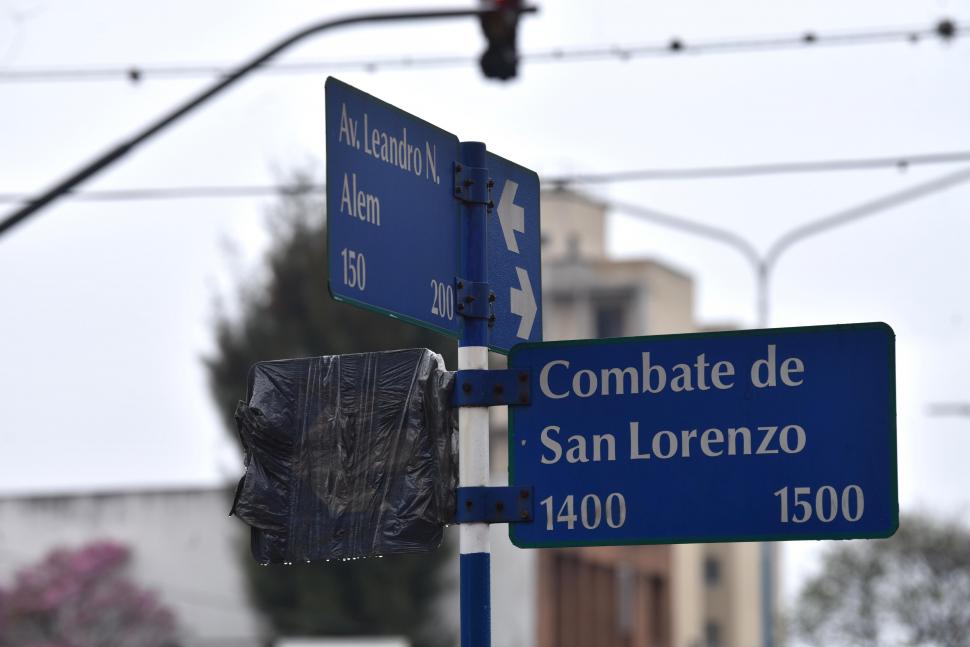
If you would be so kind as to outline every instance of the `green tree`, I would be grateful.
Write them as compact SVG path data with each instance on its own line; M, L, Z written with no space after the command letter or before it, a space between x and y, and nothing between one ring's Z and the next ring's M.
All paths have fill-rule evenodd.
M265 258L266 276L258 286L241 287L241 308L237 317L221 314L216 318L216 352L206 360L213 392L228 429L235 439L234 405L245 396L247 371L255 361L293 357L327 355L425 346L443 354L449 367L455 366L456 341L414 326L331 300L327 287L327 263L324 206L321 196L299 191L282 195L268 216L273 240ZM259 567L246 552L244 556L252 599L279 635L408 635L415 646L428 646L450 642L433 624L434 607L444 584L441 568L452 552L447 545L427 555L403 555L341 563ZM407 262L406 254L421 250L405 250L400 262Z
M956 521L938 520L925 516L903 517L897 534L886 540L839 543L824 555L822 571L803 586L794 618L794 627L798 636L810 644L879 647L893 645L954 647L970 645L970 529Z

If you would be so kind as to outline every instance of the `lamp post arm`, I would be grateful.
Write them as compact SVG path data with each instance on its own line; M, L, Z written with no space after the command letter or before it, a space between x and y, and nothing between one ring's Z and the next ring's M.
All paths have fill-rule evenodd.
M611 209L623 212L649 222L703 237L728 245L740 253L757 270L761 263L761 258L757 250L750 242L729 230L705 224L650 208L623 202L610 201L604 205Z
M421 10L390 12L374 12L354 15L315 23L284 38L229 72L215 83L142 128L122 142L86 163L39 195L28 200L23 206L0 221L0 236L58 198L127 155L136 147L225 90L243 77L256 70L287 49L311 36L339 27L365 23L412 21L480 16L496 11L495 6L487 5L474 9ZM537 10L533 7L523 7L518 10L522 13L531 13Z
M846 209L793 229L783 235L769 248L764 257L766 272L771 271L782 254L796 244L810 237L916 200L926 196L949 188L970 181L970 168L963 169L888 195Z

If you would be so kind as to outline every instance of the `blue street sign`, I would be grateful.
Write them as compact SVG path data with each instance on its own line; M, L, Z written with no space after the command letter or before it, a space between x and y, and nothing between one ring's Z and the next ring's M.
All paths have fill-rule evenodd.
M509 524L510 539L519 547L534 547L762 540L887 537L898 527L896 463L894 332L883 323L524 344L512 349L509 367L531 369L531 405L509 407L510 485L534 487L536 506L533 522Z
M331 77L326 82L328 285L333 297L457 337L461 334L461 318L456 305L456 281L459 267L461 202L455 197L455 176L460 144L456 136ZM505 353L517 342L541 340L541 301L538 179L535 173L492 154L488 156L489 171L495 182L488 237L488 284L496 299L492 306L496 319L490 331L489 347Z
M330 77L326 83L327 215L329 286L333 298L376 310L452 335L459 335L459 319L454 307L454 283L459 251L458 228L459 206L453 194L453 174L458 152L458 137Z
M503 349L510 349L518 343L542 340L540 252L541 240L540 234L539 179L535 172L490 153L486 157L489 173L493 181L492 198L493 206L488 222L487 248L488 282L496 297L495 307L497 318L490 332L490 345Z

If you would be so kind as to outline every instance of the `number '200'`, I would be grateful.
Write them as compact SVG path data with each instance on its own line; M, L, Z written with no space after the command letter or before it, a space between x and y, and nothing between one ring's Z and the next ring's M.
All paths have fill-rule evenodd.
M431 313L447 320L452 320L454 316L454 306L455 302L454 291L452 285L432 279L431 284L431 288L433 292L433 299Z

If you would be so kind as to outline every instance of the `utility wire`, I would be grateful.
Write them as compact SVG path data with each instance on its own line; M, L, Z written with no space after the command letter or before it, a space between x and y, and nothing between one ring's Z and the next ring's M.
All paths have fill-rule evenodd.
M45 206L74 190L83 183L119 161L139 146L223 92L241 79L264 66L286 50L306 39L337 28L362 24L423 21L475 17L481 18L497 11L496 6L489 5L478 9L452 9L362 13L311 24L279 40L235 68L227 75L209 84L202 90L138 130L125 140L85 163L52 186L36 196L0 221L0 236L35 214ZM517 13L535 13L535 7L523 6L516 8Z
M928 410L929 415L934 416L953 416L970 417L970 402L941 402L929 405Z
M970 151L815 161L801 161L745 165L684 168L658 168L582 174L548 175L541 178L542 185L558 188L582 184L600 184L638 181L687 180L746 177L769 175L850 171L892 168L903 170L917 166L970 162ZM322 193L326 190L322 183L297 184L235 185L213 185L170 187L150 187L110 190L70 191L65 195L71 200L98 202L184 199L199 198L231 198L262 197L283 194L297 195L311 193ZM0 193L0 203L26 203L31 196L25 193Z
M93 202L139 201L203 198L231 198L264 197L285 194L296 195L310 193L322 193L325 189L324 184L278 184L276 185L217 185L170 187L137 188L113 190L69 191L64 194L66 199ZM0 193L0 203L14 203L27 204L31 194L11 193Z
M607 60L627 61L638 58L692 55L751 53L795 49L895 43L917 43L929 39L949 42L970 34L970 24L959 24L948 17L928 27L896 28L846 32L819 33L812 31L791 35L746 37L689 42L676 36L664 42L643 44L556 48L524 53L519 56L520 62L549 63ZM231 72L231 65L224 63L197 63L193 64L25 68L0 70L0 83L53 82L80 82L122 80L136 83L150 79L176 79L223 76ZM478 57L457 54L420 57L403 57L345 60L281 62L261 65L261 72L280 74L303 74L358 69L372 72L382 69L409 69L455 67L478 64Z
M905 170L912 166L970 162L970 151L951 152L902 156L784 162L744 165L659 169L646 169L600 173L572 174L544 177L543 182L556 185L613 183L631 181L701 179L808 173L896 168Z

